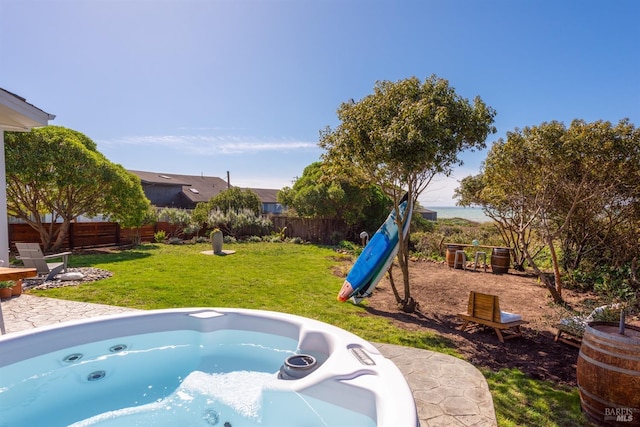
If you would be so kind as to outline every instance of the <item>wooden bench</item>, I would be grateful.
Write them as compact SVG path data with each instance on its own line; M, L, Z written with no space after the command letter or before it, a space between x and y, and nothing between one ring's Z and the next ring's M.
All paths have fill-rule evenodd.
M577 331L573 329L562 324L559 324L555 327L557 328L557 332L554 338L554 343L559 341L577 348L580 348L584 331Z
M620 313L623 308L622 304L616 303L615 304L605 305L596 308L587 316L577 316L561 319L556 326L557 332L554 338L555 343L559 341L575 347L580 348L585 329L588 322L595 321L619 321Z
M461 330L465 330L471 322L482 325L494 328L500 341L504 344L504 340L516 337L522 337L522 332L519 326L529 323L521 319L519 315L501 311L500 309L498 296L471 291L469 296L468 309L467 313L461 313L456 315L464 321Z

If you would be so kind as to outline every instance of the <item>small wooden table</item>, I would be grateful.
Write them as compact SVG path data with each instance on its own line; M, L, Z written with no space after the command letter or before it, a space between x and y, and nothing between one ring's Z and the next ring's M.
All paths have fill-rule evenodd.
M33 277L37 276L37 270L34 268L22 268L0 267L0 281L19 280L24 278ZM6 333L1 303L0 304L0 333L4 334Z

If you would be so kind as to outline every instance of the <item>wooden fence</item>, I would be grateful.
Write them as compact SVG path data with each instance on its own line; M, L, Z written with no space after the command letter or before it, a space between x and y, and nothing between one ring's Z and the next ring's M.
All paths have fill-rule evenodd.
M322 219L314 219L280 216L275 216L270 218L276 231L284 230L284 234L288 237L299 237L310 242L322 244L336 244L341 240L352 237L348 226L342 220Z
M154 240L154 234L161 230L168 234L175 232L175 226L165 222L160 222L152 225L148 225L138 228L122 228L119 224L110 222L79 222L70 224L69 232L63 243L62 249L74 249L105 246L124 246L133 244L137 241L150 242ZM9 235L10 249L15 249L15 242L41 242L39 233L27 224L9 224ZM54 223L53 230L55 231L60 225Z
M110 222L78 222L70 224L70 229L61 249L76 249L107 246L124 246L133 244L138 241L145 242L153 242L155 233L162 230L168 235L175 233L176 227L166 222L161 222L136 228L122 228L119 224ZM322 244L337 244L341 239L350 238L349 229L342 221L334 220L297 218L281 216L272 216L271 220L275 231L284 231L285 237L299 237L307 241ZM15 251L15 242L41 242L38 232L26 224L9 224L9 236L10 248ZM53 231L57 228L60 224L53 224Z

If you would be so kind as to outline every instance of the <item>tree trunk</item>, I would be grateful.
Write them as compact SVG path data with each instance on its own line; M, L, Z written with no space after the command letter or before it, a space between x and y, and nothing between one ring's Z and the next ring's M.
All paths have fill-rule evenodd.
M411 221L411 218L404 217L401 222L399 217L396 218L396 222L398 226L398 241L399 249L397 257L402 273L404 289L404 298L399 303L400 309L405 312L409 313L413 313L417 307L415 301L411 296L409 274L409 248L408 250L409 236L405 237L402 232L404 223L406 221ZM411 199L410 201L407 203L411 203Z
M392 272L393 263L388 271L390 282L394 296L398 305L399 309L405 312L410 313L414 312L416 308L416 302L411 296L410 290L409 273L409 257L408 246L409 240L407 235L406 239L402 232L403 228L403 222L412 220L409 218L400 218L397 215L395 219L398 230L398 248L397 260L402 273L404 297L401 297L395 284ZM394 209L398 210L400 206L396 205Z
M551 255L554 274L554 283L555 289L558 295L562 298L562 288L561 275L559 267L558 258L555 248L553 244L553 239L547 237L547 242Z
M561 294L557 292L555 284L550 281L547 275L538 268L530 254L527 252L524 253L529 263L541 282L549 291L553 298L555 303L563 305L564 301Z
M64 219L57 231L56 239L51 249L53 251L57 251L61 248L68 233L70 226L70 220Z
M402 300L399 293L396 288L392 272L393 267L392 263L387 273L388 273L389 279L393 293L397 303L400 304Z

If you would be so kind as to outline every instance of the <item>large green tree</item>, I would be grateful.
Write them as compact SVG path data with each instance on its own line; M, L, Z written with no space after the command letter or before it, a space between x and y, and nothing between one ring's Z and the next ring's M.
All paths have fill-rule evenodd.
M322 162L314 162L305 168L301 177L297 179L292 187L286 187L279 191L277 197L279 202L301 217L337 219L343 220L349 227L358 225L369 230L375 230L384 220L387 214L391 203L388 197L375 185L360 186L352 184L348 179L336 179L327 175Z
M85 135L77 131L57 126L49 126L26 132L6 132L5 139L8 214L23 220L38 232L45 250L57 250L62 246L72 221L82 215L88 216L105 215L127 226L141 225L148 211L149 201L145 196L138 178L119 165L111 162L98 151L95 143ZM52 220L45 223L44 216L49 214ZM54 227L55 222L60 222L60 227Z
M480 175L463 179L456 193L460 206L478 205L497 222L507 242L515 244L516 256L521 255L520 263L527 261L550 291L555 301L562 302L562 283L561 264L565 269L578 267L581 261L590 255L600 260L595 264L629 262L629 254L637 254L639 241L638 207L640 200L640 132L625 119L616 125L602 121L590 123L575 119L569 128L558 122L551 122L507 133L507 139L496 142L489 153ZM551 256L554 275L552 280L536 266L536 256L544 246ZM621 247L623 251L611 258L613 250ZM533 246L533 242L541 242L541 246Z
M254 212L255 215L259 215L262 210L262 203L258 195L250 189L244 189L237 187L232 187L220 193L209 201L210 207L212 209L217 209L225 213L248 209Z
M462 164L458 154L467 149L484 148L487 136L496 131L492 124L496 113L477 96L472 103L457 94L447 81L432 75L423 81L415 77L395 82L381 81L376 83L373 94L369 95L357 102L353 101L342 103L337 112L340 123L335 129L327 128L321 132L320 146L326 150L322 157L336 176L348 177L377 185L391 197L397 211L404 193L408 191L410 202L415 205L419 196L438 174L450 175L454 167ZM394 287L394 292L400 306L406 311L413 311L416 305L410 293L408 240L400 234L398 262L402 272L404 289L402 296ZM400 230L408 218L396 218Z

